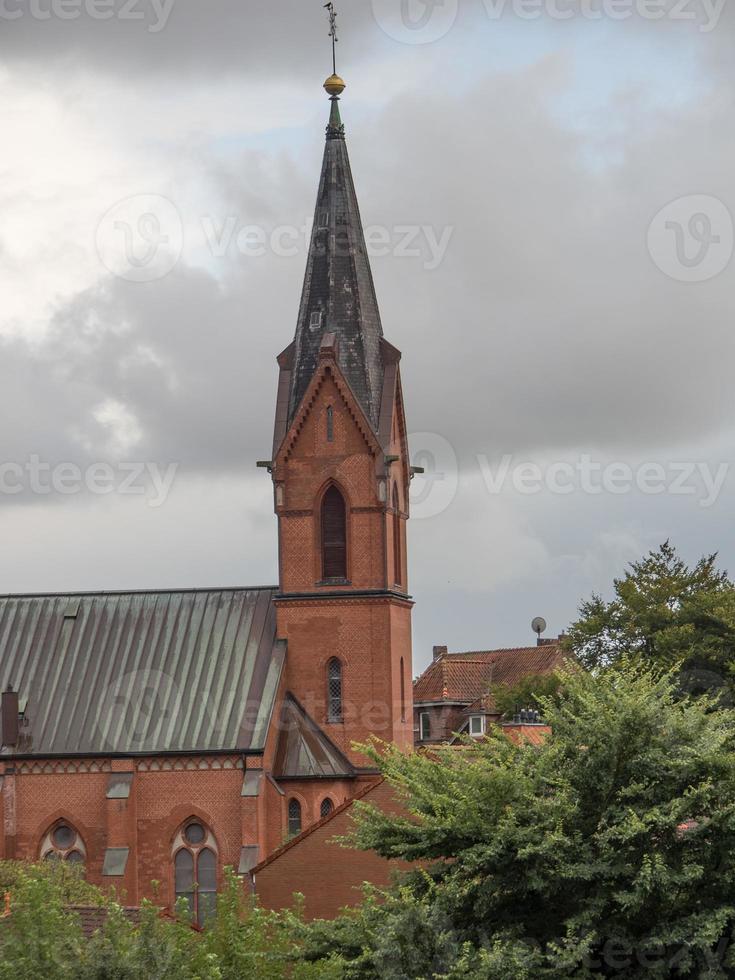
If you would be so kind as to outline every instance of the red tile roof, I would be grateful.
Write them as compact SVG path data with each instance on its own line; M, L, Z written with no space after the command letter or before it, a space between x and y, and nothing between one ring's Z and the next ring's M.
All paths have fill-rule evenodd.
M515 724L511 725L503 725L502 730L510 740L516 744L526 743L538 746L543 744L551 732L551 727L544 725L538 725Z
M539 646L448 654L438 657L414 683L414 702L460 702L469 704L483 698L490 685L504 684L512 687L526 676L551 673L562 665L565 655L558 643L550 643Z

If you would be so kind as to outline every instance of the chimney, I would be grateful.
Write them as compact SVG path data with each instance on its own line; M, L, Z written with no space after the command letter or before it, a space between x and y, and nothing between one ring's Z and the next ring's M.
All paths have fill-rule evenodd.
M9 686L8 690L2 693L1 698L0 705L2 740L2 746L14 747L17 746L19 738L19 701L18 694L12 690L12 686Z
M447 655L448 651L448 646L433 646L433 660L435 661L439 659L443 656Z

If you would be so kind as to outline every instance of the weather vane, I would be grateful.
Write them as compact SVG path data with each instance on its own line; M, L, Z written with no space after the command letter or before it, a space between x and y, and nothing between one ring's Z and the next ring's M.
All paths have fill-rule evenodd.
M323 6L327 9L329 17L330 29L329 35L332 39L333 65L333 71L336 76L336 44L338 43L337 28L337 12L335 11L333 2L328 2Z

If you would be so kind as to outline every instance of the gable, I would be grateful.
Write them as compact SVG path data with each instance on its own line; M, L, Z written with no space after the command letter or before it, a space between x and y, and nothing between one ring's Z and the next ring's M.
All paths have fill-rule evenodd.
M349 778L355 775L354 767L305 711L292 694L287 693L282 706L279 729L280 733L274 768L275 778L293 778L314 777Z
M379 457L381 446L369 421L336 362L336 348L323 348L319 366L274 457L274 463L277 468L297 452L301 455L314 455L314 441L309 435L317 424L316 416L320 408L325 409L328 402L333 402L346 422L345 436L350 439L350 453L363 452ZM332 448L330 455L335 454Z

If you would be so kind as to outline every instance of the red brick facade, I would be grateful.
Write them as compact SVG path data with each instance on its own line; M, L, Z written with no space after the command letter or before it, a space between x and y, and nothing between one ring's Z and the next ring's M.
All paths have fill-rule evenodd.
M295 893L304 894L304 912L308 919L334 917L341 908L358 904L362 896L362 886L366 881L378 887L390 886L395 873L409 868L404 862L388 861L373 853L344 848L334 838L347 836L353 828L352 809L349 804L331 818L314 826L301 837L283 847L253 870L254 885L263 906L274 909L293 907ZM378 806L387 812L401 812L388 783L381 781L359 794L362 801ZM329 866L328 885L323 871Z
M251 865L280 849L289 834L289 802L300 803L302 830L320 821L325 799L336 809L377 781L367 761L352 745L376 737L410 748L413 740L411 601L408 596L405 538L409 473L399 379L395 372L388 442L381 444L341 374L332 345L324 348L314 380L272 466L279 525L280 595L276 598L277 638L286 642L287 654L263 754L158 755L123 759L99 754L85 758L22 759L3 762L3 814L0 857L38 861L44 841L57 823L64 823L77 832L89 882L115 888L131 906L148 897L171 907L175 902L174 859L183 827L192 819L206 827L217 858L218 883L227 864L246 872ZM293 696L355 768L350 778L281 778L274 771L279 739L279 707L286 696ZM322 580L320 506L326 487L337 486L346 501L347 575L342 583ZM318 912L321 890L314 881L313 893L299 876L297 850L290 849L256 879L265 905L283 902L295 891L307 888L309 901ZM367 878L387 883L388 871L379 858L352 853L340 855L341 888L328 899L330 914L353 897L352 886ZM339 720L329 719L327 666L336 658L342 668L342 710ZM325 859L332 849L321 829L308 842L308 858L313 861L314 849L325 846ZM130 781L123 798L108 798L117 773ZM243 795L245 772L261 774L256 795ZM106 874L105 859L124 850L127 858ZM329 439L325 412L331 408ZM242 866L243 848L252 858Z
M383 337L336 97L333 93L315 227L295 341L281 356L273 457L266 465L272 474L279 531L279 587L275 590L190 590L199 594L144 594L2 597L2 681L8 696L3 716L1 857L34 861L46 856L83 861L89 882L121 892L130 906L155 895L163 905L175 903L175 855L203 866L215 854L217 883L228 864L244 875L292 836L320 821L326 804L336 809L377 782L377 775L356 745L376 736L410 750L413 742L411 618L406 547L410 470L399 367L400 355ZM294 847L259 876L266 905L303 888ZM134 682L127 703L115 684L128 677L142 678L140 691L153 689L157 717L140 712ZM384 868L373 856L353 855L343 885L374 873L384 881ZM317 909L321 887L316 876L307 899ZM308 839L311 856L324 837L320 830Z

